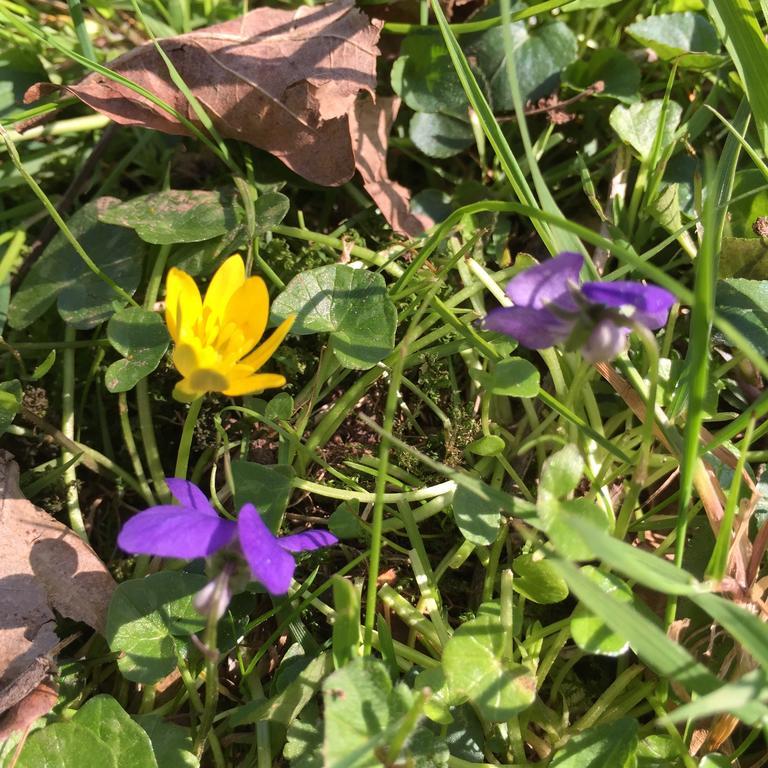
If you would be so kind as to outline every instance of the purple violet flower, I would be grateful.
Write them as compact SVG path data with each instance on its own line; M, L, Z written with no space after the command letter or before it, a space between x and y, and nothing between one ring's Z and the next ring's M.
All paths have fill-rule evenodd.
M579 275L584 259L579 253L565 252L543 263L522 271L509 282L505 291L515 306L493 309L484 319L484 328L510 335L527 348L541 349L564 343L571 349L580 347L585 358L591 362L607 361L621 353L626 346L628 335L636 323L654 331L663 326L676 299L670 292L658 286L629 281L580 283Z
M311 530L282 537L275 536L269 529L254 506L248 502L241 508L236 522L220 517L201 490L191 482L177 478L169 478L166 483L179 505L158 505L136 515L126 522L118 536L118 545L126 552L187 559L207 557L237 542L255 580L259 581L271 595L279 596L287 593L295 570L295 561L292 553L313 550L333 545L339 540L326 530Z

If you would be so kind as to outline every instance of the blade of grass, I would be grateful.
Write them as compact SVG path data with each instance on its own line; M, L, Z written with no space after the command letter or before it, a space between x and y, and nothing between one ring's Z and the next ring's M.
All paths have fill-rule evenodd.
M768 70L768 49L756 15L749 0L704 0L704 6L719 35L730 55L741 79L754 116L759 137L764 151L768 152L768 90L766 86L766 74Z
M458 77L470 103L487 137L493 148L505 174L516 195L520 201L533 208L538 210L540 207L484 95L455 36L452 32L439 3L435 0L431 0L433 10ZM533 224L548 251L553 254L559 250L559 243L554 236L548 224L537 219L532 219Z

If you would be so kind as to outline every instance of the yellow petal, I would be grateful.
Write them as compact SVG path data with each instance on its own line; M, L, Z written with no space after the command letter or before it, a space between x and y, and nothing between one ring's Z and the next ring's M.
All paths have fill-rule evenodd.
M211 369L199 368L192 373L188 378L190 389L202 392L216 391L220 392L229 386L229 380L226 376L219 372Z
M191 386L190 380L185 378L178 382L175 386L172 395L174 399L180 402L188 403L193 401L204 395L206 391L199 391Z
M199 291L192 277L185 272L174 267L170 269L166 281L166 323L170 334L174 341L178 341L184 329L190 329L202 310L202 302Z
M176 345L173 351L173 361L176 368L184 377L189 377L196 370L200 367L198 360L197 350L194 345L182 343Z
M217 270L209 284L202 306L220 317L223 316L230 298L245 281L245 267L242 259L238 254L228 258Z
M241 361L245 365L249 366L255 371L259 370L264 363L272 356L289 331L295 319L295 315L291 315L285 319L265 342L259 346L256 350Z
M241 350L241 355L251 350L261 338L266 327L269 311L269 297L266 285L260 277L249 277L235 292L231 297L224 313L224 325L231 322L238 326L243 333L245 348Z
M284 376L276 374L264 373L266 374L258 374L244 378L230 381L227 389L223 390L223 394L230 396L236 396L248 394L270 388L283 387L287 381Z

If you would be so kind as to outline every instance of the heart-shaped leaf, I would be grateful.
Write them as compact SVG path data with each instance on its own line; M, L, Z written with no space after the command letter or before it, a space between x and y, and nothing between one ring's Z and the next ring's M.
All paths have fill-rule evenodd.
M486 499L467 488L459 486L456 490L453 500L453 514L457 526L466 540L484 546L492 544L498 536L501 521L500 506L492 499Z
M635 149L643 160L650 159L657 133L662 123L664 100L658 99L630 105L628 108L618 104L610 114L609 123L623 141ZM667 110L664 120L660 149L664 149L671 144L682 116L682 109L679 104L670 101L666 106Z
M344 265L335 264L317 268L298 274L272 304L272 319L279 321L292 314L298 315L291 332L298 335L329 332L334 354L343 366L353 369L368 369L385 357L394 347L397 313L394 305L388 295L384 278L378 274Z
M206 577L199 575L164 571L139 579L129 580L118 585L112 597L109 609L105 636L113 652L122 652L117 664L124 677L134 682L153 684L171 672L176 666L177 640L204 629L205 621L192 605L193 595L205 585Z
M58 233L45 249L14 295L9 308L8 322L13 328L22 329L34 322L58 299L58 309L63 319L73 327L85 329L94 327L108 318L125 303L108 284L90 270L62 233ZM74 214L68 223L69 229L95 264L127 293L132 294L140 280L145 246L132 230L100 222L99 217L112 207L121 204L116 198L103 197L87 204Z
M143 241L155 244L172 244L204 241L221 235L237 226L237 219L230 191L184 190L165 190L144 195L124 203L112 206L100 215L100 221L133 229Z
M508 661L505 657L507 648L506 633L498 618L485 614L460 625L445 646L442 659L442 666L452 703L457 704L470 700L484 718L495 723L507 720L513 715L526 709L534 702L536 694L536 680L527 667Z
M768 355L768 285L768 281L735 278L717 281L716 304L719 312L738 329L763 356Z
M471 126L464 120L448 115L436 113L417 112L412 117L409 124L409 136L418 149L428 156L436 158L446 158L454 156L474 143L474 136Z
M123 392L132 389L138 381L154 371L168 348L169 336L161 317L157 313L138 308L129 308L117 313L110 318L107 328L107 335L112 345L125 358L111 364L105 374L105 385L110 392Z

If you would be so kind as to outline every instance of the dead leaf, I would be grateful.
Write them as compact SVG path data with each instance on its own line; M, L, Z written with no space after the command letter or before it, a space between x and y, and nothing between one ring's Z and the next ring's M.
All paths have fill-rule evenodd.
M248 142L277 156L291 169L310 181L327 186L341 185L352 177L355 167L348 117L360 89L375 93L377 44L382 22L372 22L349 2L287 10L260 8L234 20L159 41L183 80L209 114L221 136ZM172 134L188 135L188 131L178 120L139 94L95 72L78 84L63 89L120 124L144 126ZM110 62L110 68L164 100L193 123L202 127L182 92L172 83L166 65L151 42ZM25 102L35 101L58 86L47 83L32 86L25 95Z
M4 715L0 716L0 741L7 739L9 735L15 731L26 729L36 720L51 711L58 701L58 693L55 687L47 683L41 683L20 702L8 710Z
M47 659L59 640L55 632L54 609L64 616L86 623L98 631L103 631L108 605L115 583L105 566L89 546L70 529L23 497L18 485L19 470L10 453L0 450L0 694L14 687L13 704L20 700L18 678L26 674L30 681L24 695L36 687L46 675L29 674L38 666L44 673Z
M389 134L400 105L400 99L396 97L379 97L375 103L363 96L356 100L354 111L350 113L350 128L356 165L361 175L366 190L394 230L412 236L420 235L435 222L427 217L420 217L409 212L410 191L389 178L386 162Z

